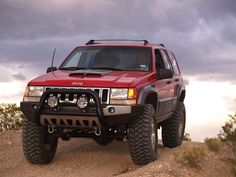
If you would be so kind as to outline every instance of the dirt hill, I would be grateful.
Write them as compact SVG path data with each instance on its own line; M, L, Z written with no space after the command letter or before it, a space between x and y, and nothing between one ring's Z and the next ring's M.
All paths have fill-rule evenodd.
M164 148L161 144L159 147L159 156L158 160L145 166L138 166L134 165L130 157L127 142L117 142L115 141L109 145L102 147L96 144L93 140L87 139L73 139L67 142L59 141L59 146L57 152L56 157L52 163L48 165L34 165L27 162L23 155L21 141L21 131L7 131L3 132L0 132L0 137L1 141L0 146L0 177L33 177L37 176L41 177L57 177L94 176L98 177L113 176L159 176L163 177L176 176L212 176L216 177L233 176L230 164L225 157L227 150L223 149L222 151L217 153L209 151L205 145L200 143L185 142L179 147L172 149ZM205 149L206 153L197 167L193 167L176 161L176 157L183 152L185 148L193 145L201 146Z

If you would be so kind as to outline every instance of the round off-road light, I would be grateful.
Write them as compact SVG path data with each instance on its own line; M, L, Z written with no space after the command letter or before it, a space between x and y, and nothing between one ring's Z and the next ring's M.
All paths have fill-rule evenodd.
M82 109L87 107L88 105L89 100L88 99L86 96L80 96L77 101L77 106Z
M47 101L47 102L49 106L49 107L54 108L57 106L58 106L58 98L55 96L50 96Z

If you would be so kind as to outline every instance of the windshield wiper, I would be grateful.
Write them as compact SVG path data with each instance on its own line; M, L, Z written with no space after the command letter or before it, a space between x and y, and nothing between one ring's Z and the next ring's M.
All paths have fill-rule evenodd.
M75 70L86 69L88 68L76 67L65 67L63 68L59 68L59 70Z
M103 67L94 67L89 69L102 69L109 70L120 71L124 71L121 69L117 68Z

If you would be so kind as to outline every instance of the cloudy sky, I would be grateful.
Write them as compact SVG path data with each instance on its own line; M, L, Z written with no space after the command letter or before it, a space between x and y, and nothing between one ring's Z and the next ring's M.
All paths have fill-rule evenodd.
M58 65L74 47L87 41L92 38L123 38L146 39L154 43L163 43L174 52L179 59L179 63L188 86L186 105L188 109L189 120L187 128L196 140L201 139L197 134L200 127L203 131L204 136L210 136L219 130L220 124L227 119L227 115L236 111L236 15L236 0L213 0L209 1L199 0L116 0L92 0L88 1L80 0L43 0L39 1L15 0L0 0L0 7L0 102L19 102L22 98L24 88L28 81L38 75L45 73L47 67L50 65L53 48L57 48L56 59L55 64ZM209 128L210 123L212 127Z

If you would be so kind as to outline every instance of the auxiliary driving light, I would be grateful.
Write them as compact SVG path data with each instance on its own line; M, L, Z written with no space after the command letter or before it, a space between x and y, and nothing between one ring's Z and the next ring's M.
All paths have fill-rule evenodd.
M77 103L78 107L82 109L87 107L89 101L87 97L85 96L80 96L77 101Z
M57 106L58 106L58 98L55 96L50 96L47 101L47 102L49 106L49 107L54 108Z

